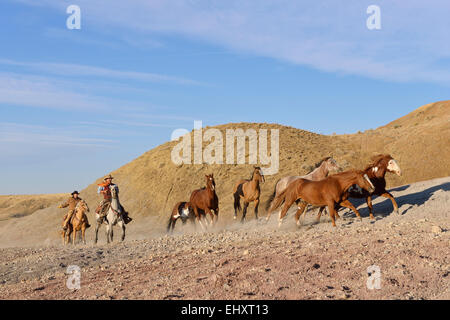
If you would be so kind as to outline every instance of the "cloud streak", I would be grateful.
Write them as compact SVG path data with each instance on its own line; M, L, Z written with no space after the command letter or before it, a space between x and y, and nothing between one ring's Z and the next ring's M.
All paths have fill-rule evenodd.
M367 8L374 1L362 0L332 1L276 1L270 0L252 1L232 0L226 1L198 0L170 1L156 0L150 1L138 0L131 2L104 0L95 1L79 0L78 5L86 12L89 22L106 31L116 27L122 32L126 30L142 35L180 35L209 42L237 52L268 57L329 72L355 75L391 81L408 82L427 82L450 86L450 74L448 64L440 62L450 60L450 44L447 39L450 22L447 15L450 9L450 3L445 0L432 0L425 2L418 0L403 1L381 0L376 2L381 8L382 30L370 31L366 28ZM42 0L40 4L62 8L71 2ZM134 78L142 75L129 74Z
M163 74L116 70L108 68L77 64L40 62L23 62L6 59L0 59L0 64L18 67L23 67L29 70L40 71L49 74L58 75L68 77L101 78L123 80L129 80L147 82L166 83L180 85L206 85L206 84L193 80L180 77L164 75Z

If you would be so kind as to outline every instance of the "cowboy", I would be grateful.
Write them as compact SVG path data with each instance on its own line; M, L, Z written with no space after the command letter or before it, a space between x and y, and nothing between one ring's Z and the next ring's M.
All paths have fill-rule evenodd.
M112 196L110 188L112 186L117 186L113 183L112 182L113 178L110 174L103 178L103 183L99 184L98 191L99 194L103 195L104 198L100 203L95 212L101 216L103 218L107 213L110 207L112 200ZM121 205L121 210L123 219L126 225L127 224L133 219L128 216L128 211L127 213Z
M63 220L63 230L66 230L67 228L68 223L72 217L73 214L78 203L78 202L82 200L79 196L79 192L77 191L73 191L70 198L64 203L59 205L58 208L64 208L69 207L69 210L65 216ZM86 216L86 222L87 224L86 228L90 227Z

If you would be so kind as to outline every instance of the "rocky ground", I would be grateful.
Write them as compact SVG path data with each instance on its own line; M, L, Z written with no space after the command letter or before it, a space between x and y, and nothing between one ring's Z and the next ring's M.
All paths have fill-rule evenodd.
M187 226L177 225L174 235L148 233L142 228L139 234L129 235L125 241L106 245L103 237L98 245L93 245L91 229L87 245L65 246L53 244L47 246L13 247L0 249L0 299L450 299L450 235L449 231L450 178L442 178L396 188L391 191L399 203L401 215L393 214L390 200L378 197L374 202L376 220L369 220L365 203L354 201L363 216L363 222L356 220L353 213L342 211L336 228L332 228L328 217L322 216L321 223L315 223L315 212L309 212L301 229L295 226L292 213L286 219L281 228L277 228L276 214L267 225L264 220L255 221L250 210L247 223L221 221L219 226L205 232L196 231ZM81 284L78 290L67 289L66 283L70 276L67 272L69 265L78 265L81 270ZM368 269L371 265L379 267L381 279L380 289L367 289ZM114 237L120 238L117 229Z

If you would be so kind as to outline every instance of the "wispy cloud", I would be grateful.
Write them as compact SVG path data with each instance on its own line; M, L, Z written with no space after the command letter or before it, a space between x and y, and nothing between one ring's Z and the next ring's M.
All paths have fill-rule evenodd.
M90 148L94 147L109 148L119 141L115 140L102 138L85 137L83 133L66 128L37 125L9 122L0 122L0 143L3 147L2 150L5 151L6 145L10 145L15 150L23 148L31 145L35 148L39 146L44 147L71 147L75 146L80 147Z
M67 77L85 77L114 79L123 80L131 80L145 82L169 83L181 85L206 85L206 84L193 80L175 76L163 75L163 74L139 72L117 70L106 68L86 65L62 63L40 62L24 62L0 58L0 64L19 67L23 67L27 69L44 72L48 74L59 75Z
M356 75L391 81L422 81L450 85L449 65L440 63L450 58L450 43L448 39L450 3L446 0L431 0L426 2L419 0L402 1L382 0L376 2L381 8L382 30L370 31L366 28L367 6L374 4L371 0L328 1L324 0L310 1L265 0L253 1L231 0L227 1L193 0L168 1L160 0L138 0L131 2L104 0L95 1L79 0L78 5L89 14L86 19L106 31L115 28L145 35L163 34L176 34L209 42L237 52L269 57L330 72ZM41 0L41 5L64 7L71 1L59 1ZM120 74L123 76L153 78L153 75Z

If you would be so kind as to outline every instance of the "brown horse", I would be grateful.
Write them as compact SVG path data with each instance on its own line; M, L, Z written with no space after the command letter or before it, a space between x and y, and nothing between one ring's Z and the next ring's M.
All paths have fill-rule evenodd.
M176 222L180 217L184 225L188 219L192 222L194 223L194 219L195 217L190 204L189 202L178 202L174 207L171 214L167 228L167 232L173 232L175 225Z
M298 226L300 216L305 210L308 204L315 206L327 206L330 213L333 226L336 226L335 221L335 216L339 217L336 212L337 205L352 209L360 219L360 214L352 204L347 200L348 196L348 190L352 185L356 184L370 192L374 191L374 187L367 175L364 171L354 170L349 170L344 172L333 175L319 181L311 181L306 179L300 178L289 184L285 191L275 198L269 210L270 213L280 207L283 202L285 203L279 216L279 227L281 224L282 220L291 206L297 199L301 199L295 218Z
M276 184L273 192L266 203L266 210L268 210L274 198L283 192L287 187L290 183L300 178L307 179L313 181L318 181L323 179L327 177L330 172L336 172L341 170L341 168L337 162L331 157L326 157L321 160L315 164L315 169L309 173L303 176L287 176L280 179ZM270 216L270 212L269 210L268 219Z
M194 190L191 194L190 201L189 201L194 212L196 218L202 228L204 228L201 219L201 215L205 215L206 220L206 214L209 214L211 218L211 225L215 221L217 222L219 211L219 201L217 195L215 191L215 183L214 179L213 174L210 175L205 175L206 179L206 187L200 189Z
M250 179L238 181L235 186L233 191L234 201L234 219L238 218L237 217L237 210L241 211L240 199L242 198L244 202L243 215L241 221L242 223L245 219L248 207L251 202L255 202L255 206L254 211L256 219L258 219L258 211L260 195L261 192L260 187L260 183L265 182L264 176L260 167L254 167L254 170Z
M82 240L84 244L86 244L85 235L85 231L87 227L88 222L87 217L85 213L90 211L87 204L84 200L80 200L74 210L75 211L67 225L67 229L63 232L62 230L63 244L67 244L70 240L70 237L73 231L72 244L75 244L76 238L77 231L81 231Z
M374 192L369 192L355 186L349 189L349 197L354 198L365 198L370 212L370 219L374 219L372 203L372 195L381 196L390 199L393 205L394 211L399 214L398 206L393 196L386 189L386 183L385 176L386 172L394 173L401 177L401 170L397 163L391 155L387 154L380 154L371 158L372 162L363 170L368 176L375 188Z

